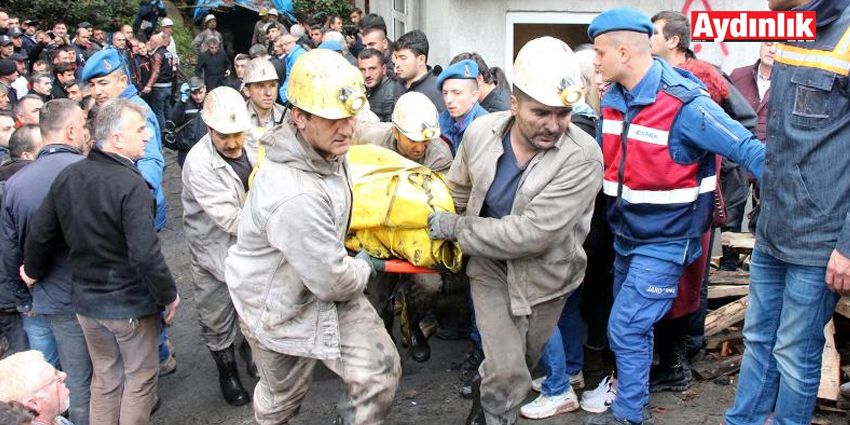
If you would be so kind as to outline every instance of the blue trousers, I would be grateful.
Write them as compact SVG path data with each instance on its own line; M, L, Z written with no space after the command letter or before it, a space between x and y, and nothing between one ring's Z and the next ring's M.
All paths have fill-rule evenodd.
M786 263L761 250L757 244L751 259L750 269L751 275L749 303L745 318L744 335L745 350L742 362L735 402L725 415L724 422L729 425L750 424L763 424L771 414L775 425L798 424L809 424L814 410L819 383L824 337L823 328L832 317L839 296L828 289L825 283L825 267L802 266Z
M541 388L541 394L550 396L562 394L570 389L570 376L582 372L584 356L583 345L585 329L579 309L581 294L580 288L568 296L556 327L544 350L541 361L546 377Z
M651 366L653 351L653 327L670 309L677 294L678 285L683 269L682 265L672 262L636 254L628 256L617 254L614 265L614 301L608 326L609 340L616 359L618 382L618 394L611 407L614 417L637 423L643 423L643 410L649 401L649 371Z
M37 314L26 316L23 317L23 327L27 337L30 348L39 351L44 355L46 361L51 364L54 368L61 370L61 367L55 338L49 322L45 315Z

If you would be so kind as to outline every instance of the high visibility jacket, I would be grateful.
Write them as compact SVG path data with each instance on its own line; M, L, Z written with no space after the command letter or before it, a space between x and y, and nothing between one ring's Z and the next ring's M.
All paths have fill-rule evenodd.
M714 155L706 153L690 163L679 163L672 158L671 151L680 140L668 137L674 125L689 125L676 120L685 103L700 95L699 89L666 91L662 80L655 102L642 108L631 120L625 119L622 111L609 107L603 107L602 142L605 168L604 172L603 191L608 198L608 217L612 230L615 234L637 242L658 242L678 240L701 236L710 227L716 183L716 163Z

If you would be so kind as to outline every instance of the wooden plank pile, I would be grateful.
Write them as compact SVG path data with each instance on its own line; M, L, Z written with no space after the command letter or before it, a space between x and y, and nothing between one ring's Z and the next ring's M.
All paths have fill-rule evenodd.
M720 306L708 312L705 322L705 346L707 354L703 359L692 364L692 370L697 377L703 380L712 380L736 374L739 370L744 347L742 333L744 316L748 305L749 283L748 259L752 252L755 242L754 236L749 233L722 232L721 237L721 245L744 256L744 270L728 271L711 270L709 274L708 299L712 305L721 302ZM847 412L850 404L839 396L839 389L842 375L840 354L836 349L834 338L835 326L831 320L824 329L826 340L823 357L821 384L818 395L821 400L818 407L835 412ZM840 300L835 313L850 319L850 298L845 297Z

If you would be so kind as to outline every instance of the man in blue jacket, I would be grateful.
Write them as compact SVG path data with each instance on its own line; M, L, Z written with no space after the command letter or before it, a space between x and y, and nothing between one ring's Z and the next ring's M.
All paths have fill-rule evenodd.
M593 19L588 31L597 53L594 64L604 80L613 83L601 102L602 116L598 132L604 159L603 191L608 199L608 218L615 237L614 300L608 327L611 345L616 357L618 377L618 395L607 414L589 418L589 424L641 424L644 420L643 408L648 404L648 376L652 359L653 327L672 307L684 267L699 258L702 248L700 240L711 224L717 178L716 154L726 156L750 170L756 177L760 177L764 155L764 145L712 101L701 82L689 72L672 68L663 60L652 57L649 39L653 32L653 25L645 14L634 9L615 7Z
M756 243L751 262L750 301L745 320L744 335L745 349L735 404L725 413L724 422L731 425L765 423L770 417L777 424L810 424L818 391L824 338L823 327L832 318L839 295L850 295L850 183L848 145L850 138L850 101L847 89L850 70L850 0L770 0L772 10L810 10L817 14L817 41L784 43L777 46L771 77L770 113L767 125L767 151L761 185L761 215L757 224Z
M478 83L479 69L475 61L467 59L456 63L445 69L437 78L437 88L441 91L444 102L445 109L440 112L439 119L441 130L441 137L449 143L453 155L457 152L466 129L475 118L489 113L478 102L480 92Z

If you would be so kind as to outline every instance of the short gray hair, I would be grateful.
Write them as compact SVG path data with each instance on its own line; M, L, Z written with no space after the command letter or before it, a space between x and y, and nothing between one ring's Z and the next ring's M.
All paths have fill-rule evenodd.
M50 135L54 134L62 130L68 122L74 117L73 112L81 109L77 103L72 100L65 98L51 100L45 103L40 110L39 121L39 126L41 133L43 139L50 139Z
M131 111L135 112L144 119L147 114L145 107L126 99L119 98L115 98L107 101L100 106L95 119L95 129L94 136L98 147L102 147L104 142L114 134L122 131L127 119L126 111Z

